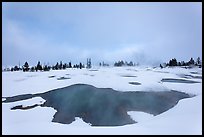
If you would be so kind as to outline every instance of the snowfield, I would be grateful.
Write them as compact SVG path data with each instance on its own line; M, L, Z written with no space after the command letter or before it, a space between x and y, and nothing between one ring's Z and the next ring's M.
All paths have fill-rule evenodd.
M175 90L187 93L191 95L197 95L194 97L180 100L177 105L165 112L155 116L143 112L129 111L128 113L132 119L138 122L138 123L123 126L107 127L92 127L89 123L85 123L82 119L77 117L73 123L69 124L63 124L51 122L54 114L56 113L56 109L49 107L42 107L38 106L34 108L26 110L11 110L12 107L19 105L27 106L37 104L42 104L45 100L40 97L9 103L2 103L2 134L32 134L36 135L43 134L108 134L163 134L167 135L184 134L202 134L202 79L195 77L184 78L180 75L202 76L202 68L194 68L188 69L176 67L174 68L167 68L159 69L161 68L131 67L96 67L89 69L76 69L56 70L52 70L48 72L2 72L2 102L5 97L9 97L17 95L27 94L42 93L50 90L64 87L80 83L92 85L99 88L112 88L121 92L130 91L148 91L153 92ZM190 80L196 81L201 83L180 83L160 82L164 78L172 78ZM128 83L131 82L138 82L142 85L133 85ZM57 80L61 77L70 78L70 79Z

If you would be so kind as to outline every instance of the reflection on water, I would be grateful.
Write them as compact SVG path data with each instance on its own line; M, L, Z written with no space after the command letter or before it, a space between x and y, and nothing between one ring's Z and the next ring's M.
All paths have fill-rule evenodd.
M12 97L6 97L6 100L2 101L3 103L12 102L23 100L39 96L46 100L40 107L51 107L57 110L52 121L59 123L68 124L72 123L75 119L75 117L81 117L85 122L89 123L93 126L119 126L123 125L136 123L127 113L127 111L140 111L156 115L160 114L175 106L180 99L189 98L190 96L186 93L175 91L152 92L132 91L122 92L116 91L110 88L97 88L93 86L89 85L81 84L77 84L66 87L49 91L44 93L32 94L21 95Z

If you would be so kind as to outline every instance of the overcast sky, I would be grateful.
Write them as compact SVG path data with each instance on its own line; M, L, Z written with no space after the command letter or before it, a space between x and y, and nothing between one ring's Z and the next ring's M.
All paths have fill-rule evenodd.
M92 58L93 63L97 64L101 61L112 63L119 60L124 60L143 63L150 64L160 62L166 62L174 57L179 61L183 60L188 61L192 56L195 60L198 56L202 57L202 2L197 2L193 3L189 2L183 3L147 3L131 3L92 3L88 2L84 3L53 3L31 3L33 2L25 3L17 2L19 3L2 3L2 61L3 65L18 65L19 61L23 64L26 60L30 65L36 65L38 60L43 64L45 63L54 64L58 61L78 63L81 62L86 63L86 58Z

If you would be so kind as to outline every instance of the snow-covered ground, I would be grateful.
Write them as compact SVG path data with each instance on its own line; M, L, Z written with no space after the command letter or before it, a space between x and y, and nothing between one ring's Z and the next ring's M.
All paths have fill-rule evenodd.
M187 79L180 77L180 74L184 74L196 76L202 76L202 68L196 68L189 69L181 68L166 68L160 69L160 68L130 67L97 67L90 69L74 69L58 70L46 72L2 72L2 97L7 97L24 94L42 93L50 90L68 86L71 85L80 83L89 84L99 88L112 88L121 92L130 91L167 91L171 89L196 95L196 97L180 100L176 106L169 110L159 115L155 116L142 112L136 112L132 111L127 113L138 123L129 125L112 127L91 127L89 123L85 123L81 118L77 118L72 124L63 124L51 122L52 118L56 111L52 108L38 106L32 109L26 110L11 110L12 107L19 105L27 106L37 104L42 104L45 100L39 97L32 98L27 100L10 103L2 103L2 134L202 134L202 80L198 78L191 78L190 80L201 82L201 83L185 84L187 83L177 83L161 82L162 78L170 78ZM142 85L132 85L128 82L138 82ZM66 77L71 79L59 80L57 79L61 77ZM97 71L89 71L91 70L99 70ZM50 78L48 76L56 76ZM131 76L137 76L135 77L129 77Z

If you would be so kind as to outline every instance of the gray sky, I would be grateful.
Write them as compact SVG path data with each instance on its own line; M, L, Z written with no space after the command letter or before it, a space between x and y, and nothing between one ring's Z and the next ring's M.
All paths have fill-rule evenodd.
M149 64L161 62L165 62L175 57L179 61L183 60L187 61L192 57L195 59L202 56L202 2L170 3L147 3L149 2L141 3L137 2L125 3L92 3L88 2L84 3L46 3L20 3L7 3L3 2L2 7L2 65L18 65L19 61L23 64L26 60L30 65L36 65L38 60L43 64L49 62L50 66L58 61L78 63L81 62L86 63L86 58L92 58L93 63L97 64L101 61L112 63L121 59L124 60Z

